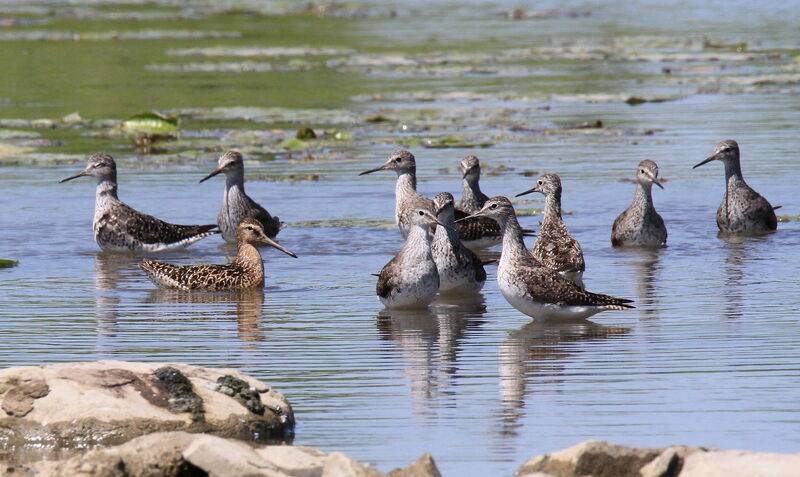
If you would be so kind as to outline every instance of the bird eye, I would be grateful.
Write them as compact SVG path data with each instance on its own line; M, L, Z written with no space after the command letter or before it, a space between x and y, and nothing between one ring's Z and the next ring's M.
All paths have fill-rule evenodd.
M400 163L401 161L401 159L399 158L395 158L394 161L396 163Z
M543 185L543 181L539 180L538 182L538 186L539 184L540 186Z
M640 170L641 173L645 173L645 170L643 169Z
M423 217L424 213L423 211L419 211L418 213L421 217L422 215Z
M496 204L492 204L490 208L493 209L495 209L499 206Z

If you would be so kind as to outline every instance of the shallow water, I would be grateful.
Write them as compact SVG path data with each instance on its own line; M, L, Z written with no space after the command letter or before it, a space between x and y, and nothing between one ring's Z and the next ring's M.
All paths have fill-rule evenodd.
M714 215L725 185L721 164L690 168L711 153L715 142L728 137L739 140L746 179L786 215L799 214L796 124L800 122L795 83L759 83L744 89L698 90L699 78L747 78L791 70L798 48L790 19L778 4L739 16L681 1L675 21L659 15L676 7L660 3L634 13L622 5L573 6L589 16L513 21L489 14L518 6L460 2L460 6L413 4L390 19L383 1L357 19L297 15L266 17L202 11L181 30L240 32L234 39L2 42L16 72L1 77L0 119L60 118L78 110L84 119L122 119L144 108L182 113L183 140L165 155L141 155L124 139L95 134L106 129L95 125L54 129L2 126L59 142L47 145L3 139L0 144L29 148L0 155L0 257L21 260L16 268L0 270L0 366L100 359L165 361L238 368L272 384L288 396L298 417L295 443L340 451L389 471L430 450L445 475L509 475L528 458L591 438L645 446L689 444L788 452L800 446L800 359L797 282L799 222L780 223L778 233L734 242L717 238ZM567 224L585 249L587 289L635 299L637 310L602 313L586 324L540 324L513 310L498 293L492 265L483 293L473 301L437 302L425 313L387 313L374 296L374 276L400 246L399 232L391 228L394 205L393 173L356 177L413 138L421 190L429 197L442 190L459 192L458 159L472 152L499 174L483 176L484 192L511 196L530 187L529 169L562 175ZM58 185L56 181L82 169L85 155L105 148L118 159L121 198L136 208L177 223L213 223L222 193L222 178L196 183L214 168L219 146L247 150L247 177L319 174L319 181L247 183L248 193L289 224L278 239L301 257L295 260L270 248L263 250L267 275L266 293L172 293L156 290L136 266L138 258L99 253L91 234L94 185L89 178ZM713 41L782 53L784 59L757 61L526 60L494 73L325 69L260 73L169 73L145 68L149 64L236 61L230 58L185 58L164 53L169 49L220 46L308 46L354 48L363 53L477 52L572 41L629 43L643 52L697 52L696 46L675 47L701 30ZM355 138L312 153L273 153L274 146L233 140L218 131L278 129L291 136L296 125L283 120L188 116L187 109L217 107L289 107L334 110L328 119L304 120L319 130L337 126L355 133ZM633 184L622 182L643 158L655 159L667 181L653 196L669 230L669 247L653 253L610 248L610 225L633 197ZM7 31L97 31L175 28L169 21L78 20L65 13L45 25L3 27ZM159 255L175 263L222 262L235 251L214 236L183 251ZM492 142L486 149L426 149L418 143L428 137L452 137ZM603 120L601 130L510 132L496 119L541 128ZM611 95L674 96L674 101L629 106ZM46 65L68 53L73 63L57 75ZM398 122L370 124L358 119L378 112ZM424 103L398 93L430 95ZM661 72L706 66L673 76ZM525 216L522 225L535 226L539 217ZM539 196L521 208L540 208Z

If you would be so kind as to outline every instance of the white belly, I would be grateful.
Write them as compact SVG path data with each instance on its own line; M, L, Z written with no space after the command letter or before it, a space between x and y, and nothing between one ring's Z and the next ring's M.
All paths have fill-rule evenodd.
M514 287L500 285L501 292L506 299L514 308L523 313L536 319L545 320L578 321L583 320L604 310L602 307L594 306L575 306L538 302L531 299Z

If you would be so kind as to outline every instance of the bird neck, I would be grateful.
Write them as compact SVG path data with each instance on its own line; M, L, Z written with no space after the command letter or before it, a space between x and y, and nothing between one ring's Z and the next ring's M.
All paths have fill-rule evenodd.
M413 259L413 258L432 259L430 231L430 228L426 226L414 225L410 227L402 252L403 255Z
M467 204L476 209L476 210L466 210L466 212L474 213L480 205L480 199L483 194L480 190L478 177L466 176L462 181L462 204Z
M419 195L416 191L416 178L415 171L404 171L398 173L396 184L396 215L399 221L400 212L408 201L414 197Z
M454 212L451 207L449 210L445 210L438 214L437 219L445 226L437 226L435 232L434 241L436 242L437 246L449 244L454 247L460 240L456 231Z
M257 248L252 244L244 242L239 242L237 248L237 256L232 263L247 270L248 273L253 273L259 278L261 283L263 284L264 278L264 272L263 261Z
M545 195L545 202L543 224L555 221L561 221L561 194L560 191Z
M244 180L243 169L233 169L226 172L225 176L226 178L226 191L234 188L238 188L242 192L244 192Z
M528 255L528 253L523 238L523 231L515 215L512 215L502 222L498 221L502 231L502 240L501 261L505 262L515 257Z
M728 189L739 186L740 185L745 184L741 170L740 163L737 158L736 160L727 160L723 161L725 169L726 182Z
M96 192L96 199L103 199L110 198L118 200L117 192L117 188L116 175L112 174L101 178L98 181Z
M635 189L633 204L633 207L644 210L646 210L652 207L652 185L648 183L637 182L637 185Z

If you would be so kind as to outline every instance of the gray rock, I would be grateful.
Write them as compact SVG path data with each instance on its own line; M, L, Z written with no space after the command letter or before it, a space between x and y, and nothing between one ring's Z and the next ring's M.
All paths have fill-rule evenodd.
M242 441L207 435L182 432L151 433L118 446L90 451L84 454L60 461L44 461L26 466L19 466L5 473L10 477L35 474L39 477L65 477L69 476L102 477L183 477L197 475L206 475L214 477L240 477L244 476L275 477L386 477L383 473L368 465L362 464L339 452L326 453L306 447L278 446L254 447ZM441 475L428 454L407 468L392 472L391 477L433 477ZM430 473L420 472L423 467Z
M0 455L14 452L15 457L32 459L58 455L65 449L81 449L119 444L149 433L179 430L208 433L220 436L258 442L289 437L293 434L294 419L291 407L282 395L268 386L234 370L216 370L180 364L139 363L115 361L100 361L4 369L0 374ZM219 379L249 384L245 400L239 395L231 397L217 390Z
M524 464L515 474L519 477L692 477L795 477L800 475L800 454L780 454L739 451L729 451L703 447L675 446L658 449L628 447L601 441L587 441L564 450L533 458Z
M406 468L393 470L387 474L387 477L442 477L431 454L426 452L423 456Z

